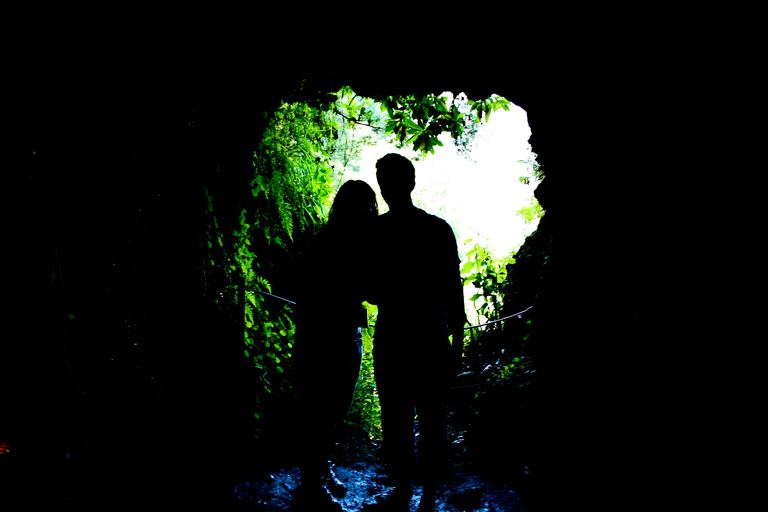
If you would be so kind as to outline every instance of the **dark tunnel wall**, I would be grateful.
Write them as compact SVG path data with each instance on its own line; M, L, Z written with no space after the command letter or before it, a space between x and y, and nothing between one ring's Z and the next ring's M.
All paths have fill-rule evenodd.
M538 418L541 435L537 446L543 478L562 498L578 488L603 495L606 501L634 489L657 449L658 418L665 406L643 362L648 341L660 324L650 314L657 286L656 262L650 261L645 250L654 236L655 222L647 216L647 203L658 199L659 187L647 177L646 159L638 157L654 137L648 111L654 97L638 100L636 70L613 71L552 63L533 80L513 77L502 68L469 73L416 68L392 74L347 69L289 70L247 78L231 76L206 91L188 91L177 77L153 81L104 82L92 89L50 87L37 96L33 108L35 155L24 170L20 187L26 191L15 216L18 239L23 241L14 288L20 291L16 319L31 326L37 321L38 292L27 279L39 269L40 259L29 258L52 241L58 250L73 311L99 336L132 336L115 326L117 310L133 315L143 327L143 354L134 356L156 373L165 397L163 404L133 403L130 394L117 397L116 409L103 412L103 425L93 427L95 435L130 434L156 453L160 467L179 465L195 468L228 460L248 431L238 426L244 369L239 366L241 335L235 322L200 294L197 239L201 224L201 187L214 188L221 194L248 177L253 149L262 130L263 113L281 100L336 90L346 82L360 95L455 91L479 98L496 92L526 109L533 134L531 142L548 176L535 192L550 218L553 239L550 263L540 303L535 305L536 343L546 387ZM24 359L42 357L55 341L38 332L36 346L13 344L14 355ZM117 264L134 265L133 283L110 282L109 268ZM186 451L202 438L215 439L216 448L203 455ZM122 375L119 368L92 375L117 390L125 387L112 381ZM104 288L125 286L121 303L104 303Z

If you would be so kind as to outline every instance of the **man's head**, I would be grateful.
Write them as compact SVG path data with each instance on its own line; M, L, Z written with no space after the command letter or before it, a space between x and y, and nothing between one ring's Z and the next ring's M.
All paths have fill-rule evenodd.
M390 153L378 160L376 164L376 177L381 190L382 195L390 208L405 204L412 205L410 195L415 187L415 170L413 164L406 158L398 154Z

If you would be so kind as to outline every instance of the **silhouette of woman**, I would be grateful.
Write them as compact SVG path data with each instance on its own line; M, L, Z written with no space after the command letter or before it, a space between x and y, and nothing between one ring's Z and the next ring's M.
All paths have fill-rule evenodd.
M303 507L316 511L328 510L341 511L341 506L330 497L342 498L346 493L344 486L333 476L328 460L333 425L341 421L350 409L362 361L362 338L361 327L367 327L367 316L361 302L365 299L365 276L362 259L356 252L359 239L366 234L378 214L375 193L367 183L357 180L350 180L343 184L336 195L328 220L308 254L303 274L304 292L301 297L294 356L302 422L302 452L301 459L302 483L296 495L296 509Z

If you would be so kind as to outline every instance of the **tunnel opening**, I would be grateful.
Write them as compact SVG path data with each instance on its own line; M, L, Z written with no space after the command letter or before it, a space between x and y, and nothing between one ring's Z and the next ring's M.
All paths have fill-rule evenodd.
M507 117L505 109L485 113L485 120L475 118L464 127L473 133L457 143L449 130L436 135L430 149L419 148L418 134L401 136L386 127L391 120L381 102L357 96L351 88L336 94L337 100L330 106L311 107L307 102L283 103L270 118L259 150L254 153L254 176L250 183L253 207L244 205L240 224L247 235L234 241L240 245L233 270L247 277L238 284L247 291L237 295L245 302L245 356L257 369L263 390L254 417L260 424L257 436L270 445L291 430L273 418L283 416L292 401L291 353L295 331L292 298L301 285L290 280L295 261L325 220L334 195L347 179L363 179L374 188L385 211L373 170L375 160L389 152L401 153L417 163L416 205L447 219L459 238L467 308L473 321L466 331L466 365L452 392L455 397L451 438L457 467L472 460L486 471L500 469L496 463L501 447L508 461L502 472L519 479L527 473L526 452L519 437L512 441L502 430L512 424L523 425L535 379L535 368L523 346L530 333L530 316L524 315L536 291L534 274L540 274L546 259L546 244L524 250L525 263L511 280L516 255L527 235L532 235L543 212L531 192L543 175L527 142L530 133L523 110L512 104L514 120ZM371 342L376 316L376 307L368 305L371 328L364 332L364 356L357 392L337 445L360 444L373 451L381 442L380 412L373 373ZM303 192L289 198L285 181L275 175L278 170L290 176ZM519 236L490 247L490 241L502 231L520 231ZM271 225L270 231L261 234L266 240L254 241L252 226ZM471 106L465 96L456 98L464 115L469 115ZM456 97L446 92L439 96L450 111ZM270 253L283 254L268 266L259 256ZM503 226L483 231L488 215ZM529 217L514 227L502 225L511 217ZM500 135L488 130L494 122L508 125ZM482 208L475 224L461 220ZM513 186L525 192L509 202ZM517 149L512 149L510 130L517 132ZM502 147L501 162L498 154L485 148ZM488 190L501 193L489 201ZM519 324L505 329L505 319ZM463 203L463 209L451 208L451 203ZM524 291L517 281L529 283ZM490 165L495 172L480 172ZM492 202L504 208L487 208ZM271 328L253 333L265 324ZM467 176L476 186L467 185Z

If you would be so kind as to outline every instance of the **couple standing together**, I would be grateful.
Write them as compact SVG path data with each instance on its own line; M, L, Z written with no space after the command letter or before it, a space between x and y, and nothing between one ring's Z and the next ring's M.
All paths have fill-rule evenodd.
M434 510L438 481L447 464L446 427L448 382L460 367L465 318L457 245L451 227L443 220L413 206L411 195L415 185L415 170L409 159L390 153L376 162L376 178L390 211L379 216L374 192L364 181L348 181L338 190L328 221L308 258L306 282L308 286L301 303L312 305L302 311L297 328L295 359L299 384L298 389L305 416L306 446L302 463L302 482L296 502L309 504L313 510L341 510L328 493L338 498L346 494L343 485L331 475L328 460L328 444L332 425L342 419L350 407L361 364L362 348L361 327L368 326L362 300L379 306L373 343L374 373L381 409L384 457L388 475L395 481L394 491L369 508L384 511L408 511L417 464L414 428L414 408L419 420L418 468L424 479L424 491L418 511Z

